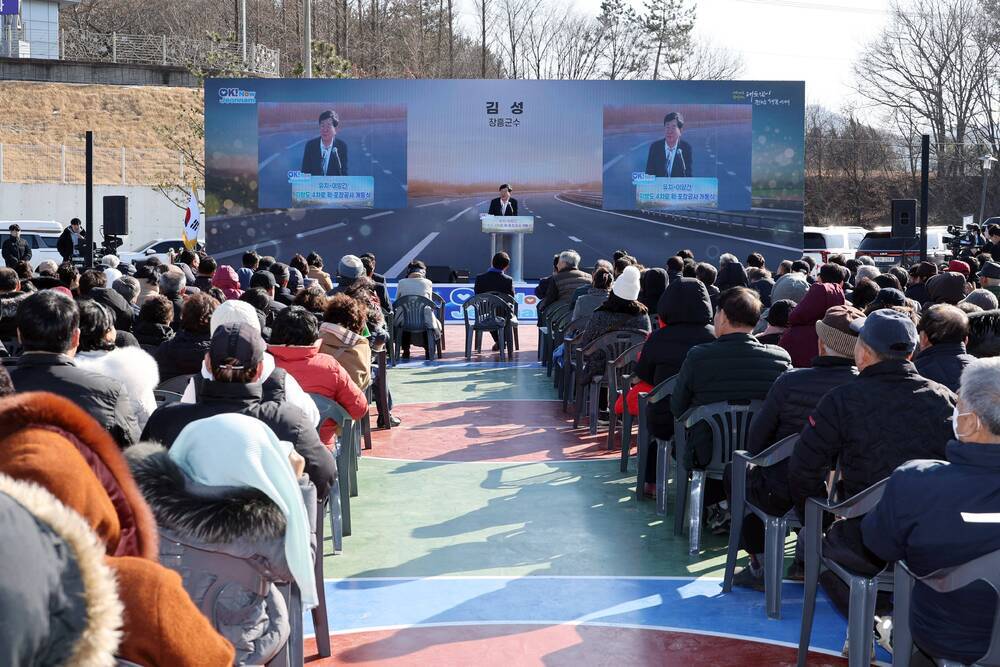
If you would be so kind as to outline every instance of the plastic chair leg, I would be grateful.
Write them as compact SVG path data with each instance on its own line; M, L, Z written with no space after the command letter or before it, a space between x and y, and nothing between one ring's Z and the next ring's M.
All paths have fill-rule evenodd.
M609 387L608 397L609 403L609 422L606 449L611 452L614 448L614 442L618 426L619 419L613 405L617 402L617 397L622 394L616 392L615 401L613 401ZM624 406L623 413L627 412L627 406ZM623 443L624 441L624 433L623 435Z
M700 549L703 504L704 500L705 474L704 470L693 470L692 477L689 504L689 514L688 518L689 528L689 554L693 555L699 553Z
M850 594L848 624L848 641L849 667L868 667L871 663L873 652L873 622L876 602L877 586L877 579L865 577L850 577Z
M669 466L669 442L658 439L656 439L652 446L657 446L656 479L656 513L661 516L666 516L668 509L667 504L668 492Z
M676 459L674 476L675 486L674 492L675 500L674 534L677 536L682 536L684 532L684 521L686 517L686 510L689 500L688 495L688 488L689 484L688 475L688 471L685 466L683 460L684 453L677 450L676 445L675 446Z
M340 474L334 478L329 497L330 519L333 541L334 553L338 554L343 552L343 515L340 485Z
M324 534L326 510L326 501L318 504L316 532L317 545L314 560L314 569L317 592L318 604L312 611L312 616L318 653L320 657L331 657L330 636L324 584Z
M747 468L745 463L742 459L734 458L732 462L732 484L730 505L731 517L731 522L723 586L723 592L731 592L745 515L746 511L745 502L745 491Z
M575 386L575 405L573 427L574 429L579 428L582 414L585 408L585 402L586 387L577 382Z
M775 619L780 619L781 598L784 560L784 545L786 534L786 525L783 517L769 517L765 523L765 541L764 564L766 609L767 617Z
M621 432L622 444L622 448L625 453L625 457L626 463L631 452L632 434L634 418L625 406L623 410Z
M350 455L348 451L348 442L346 439L341 445L341 451L337 458L338 476L338 488L340 496L342 535L346 537L351 535L352 528L351 521L351 489L349 469L351 465Z
M591 381L589 388L589 435L596 435L598 430L598 416L600 396L602 392L603 383Z
M472 353L472 349L473 335L470 326L466 323L465 330L465 356L467 360L471 359Z
M364 441L364 449L368 450L372 450L372 437L370 413L366 412L362 419L362 426Z
M482 331L476 330L474 334L475 341L474 344L474 348L477 353L482 353L482 335L483 337Z
M519 340L519 336L518 327L519 326L515 325L512 327L513 331L513 344L514 350L520 351Z
M822 550L821 513L817 507L807 502L804 530L804 575L803 608L797 659L797 667L806 667L808 652L813 624L819 576L820 572Z
M893 616L892 639L893 652L892 661L893 667L909 667L913 650L913 643L909 620L913 581L906 573L899 564L896 564L894 574L893 597Z

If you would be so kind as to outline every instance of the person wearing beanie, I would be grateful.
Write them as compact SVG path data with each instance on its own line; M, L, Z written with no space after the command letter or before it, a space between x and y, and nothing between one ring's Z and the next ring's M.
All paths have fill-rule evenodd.
M993 293L988 290L983 288L978 288L969 293L961 303L969 303L974 305L985 311L997 309L1000 305L1000 301Z
M945 271L929 279L927 283L927 288L931 303L946 303L955 305L966 297L966 277L960 273L951 271Z
M815 324L822 319L829 308L844 304L846 299L841 284L817 282L811 285L806 295L788 315L788 328L781 337L779 345L788 351L796 368L805 368L809 366L816 352L817 336Z
M607 300L594 311L585 328L577 345L582 349L601 336L616 331L627 330L647 333L651 331L650 319L646 308L638 299L640 291L640 270L634 266L628 266L614 282ZM582 381L587 383L593 375L603 373L607 362L606 356L599 352L591 357L588 364L583 370Z
M851 327L852 323L865 317L859 309L846 305L830 307L815 325L818 339L816 356L809 367L786 372L776 380L769 391L761 409L752 419L747 448L752 455L758 454L776 442L801 431L809 416L826 393L853 380L859 374L854 364L854 348L859 335ZM747 478L747 500L771 514L782 516L794 506L788 484L788 462L784 461L769 468L752 468ZM753 514L744 518L741 546L750 556L750 565L736 575L733 584L764 591L763 557L764 547L764 524ZM789 577L801 579L802 563L796 560L789 569ZM727 473L727 493L731 495L730 477Z
M850 322L850 328L860 334L853 353L859 374L857 378L829 391L820 401L807 420L789 462L789 484L792 498L802 517L806 500L811 497L826 498L826 478L836 462L841 472L840 498L849 498L887 477L899 465L914 459L945 459L947 442L952 438L951 416L955 406L955 396L948 388L920 375L910 359L919 345L918 332L911 318L898 310L882 309ZM852 571L868 576L881 571L885 564L872 560L863 547L860 532L860 518L836 521L826 533L824 552L835 555L836 560ZM839 596L835 584L831 594L836 600Z
M982 288L990 292L1000 300L1000 263L992 261L984 264L978 275Z
M874 299L864 307L865 312L869 314L880 309L906 306L906 298L903 292L897 289L891 288L880 288Z
M781 337L787 329L789 315L797 304L789 299L782 299L772 303L771 307L766 310L763 315L763 319L766 323L766 328L761 333L756 335L757 339L762 343L770 345L778 345Z
M951 260L948 264L948 271L962 274L964 278L968 278L970 274L970 267L967 262L960 260Z
M967 314L957 307L946 304L936 304L923 311L917 327L919 334L919 351L913 358L914 364L921 375L946 386L954 392L958 392L962 371L976 358L966 352L966 344L969 334L969 320Z
M779 300L790 300L797 304L804 298L809 288L809 284L805 274L796 271L792 271L781 276L775 283L772 289L771 294L772 303Z
M338 293L342 292L355 281L365 276L366 274L363 263L360 258L354 255L345 255L340 260L338 264L337 275L337 287L330 293Z

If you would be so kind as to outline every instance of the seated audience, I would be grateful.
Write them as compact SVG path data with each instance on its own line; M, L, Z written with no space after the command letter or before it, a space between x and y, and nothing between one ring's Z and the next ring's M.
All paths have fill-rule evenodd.
M575 320L590 317L594 311L606 302L610 293L613 281L612 272L602 267L595 270L591 285L586 286L586 292L577 298L571 320Z
M409 265L405 271L407 277L399 281L397 287L397 301L403 297L414 295L433 301L433 286L430 280L426 278L426 266L421 260L416 260ZM401 344L401 358L410 359L410 344L424 345L425 349L436 342L426 340L426 334L403 332ZM436 309L425 305L424 312L424 317L427 327L435 329L435 341L442 333L442 325L436 314ZM398 318L402 317L402 313L396 312L394 317Z
M375 258L370 252L360 256L361 261L367 276L374 284L374 290L379 299L380 307L391 314L393 307L386 286L385 277L375 273Z
M0 342L6 345L17 339L17 312L20 305L30 294L21 290L21 283L16 273L12 268L0 268Z
M252 277L250 281L251 289L258 288L263 289L267 294L269 301L266 311L266 326L271 327L276 316L287 306L275 299L277 284L273 274L268 271L258 271Z
M788 272L782 275L776 280L771 292L772 303L779 300L790 300L797 304L804 298L809 288L809 283L805 275L801 272L789 270Z
M1000 307L1000 302L994 294L985 289L980 288L971 291L959 304L960 308L964 304L971 304L976 306L982 310L994 310Z
M1000 264L996 261L990 261L983 265L978 275L982 288L990 292L1000 300Z
M767 345L778 345L782 336L788 328L789 324L789 316L796 305L794 302L788 299L782 299L774 302L763 314L763 319L766 324L766 328L759 334L755 334L758 341Z
M109 254L102 257L100 261L104 271L107 285L113 285L116 280L122 277L123 273L119 270L120 260L115 254Z
M921 262L910 267L908 274L909 278L905 292L906 297L912 299L921 305L930 301L930 296L927 290L926 284L928 280L937 274L937 268L932 262Z
M321 497L325 497L336 474L336 464L331 454L319 440L315 425L318 419L313 420L297 406L288 401L264 401L262 385L264 366L265 345L258 331L246 321L221 325L214 331L205 363L210 379L195 375L197 403L179 402L164 406L153 412L143 432L143 439L159 442L169 449L186 425L196 420L224 413L239 413L260 419L276 433L280 439L290 442L306 460L306 471Z
M612 276L612 281L617 276L614 265L610 262L606 260L600 259L595 263L595 267L591 273L592 279L596 275L597 271L603 268ZM583 284L575 290L570 302L572 308L575 308L578 299L588 293L592 286L592 282L589 284Z
M638 299L640 291L640 273L638 267L630 266L615 280L607 300L593 312L577 344L582 349L605 334L617 331L634 331L646 333L651 331L650 319L646 308ZM590 356L581 372L580 381L586 384L593 375L605 373L608 360L603 350L599 350Z
M671 256L666 263L666 269L668 276L668 283L683 277L683 271L685 263L685 259L679 256ZM619 270L615 277L620 274ZM622 259L628 259L627 257Z
M510 264L510 256L503 251L493 256L490 269L476 276L474 284L474 293L479 294L491 292L512 297L515 296L512 278L505 273Z
M112 289L118 293L128 305L131 311L133 322L138 315L139 309L138 301L141 290L140 285L137 279L131 276L125 275L115 281L112 285Z
M1000 444L1000 359L974 360L962 373L958 401L950 421L952 433L943 455L929 460L910 460L893 471L879 503L862 521L863 545L882 561L904 561L914 574L921 576L966 563L1000 548L1000 526L994 521L974 520L1000 513L1000 458L996 447ZM974 664L988 651L997 605L997 592L984 582L977 582L952 593L938 594L918 581L914 586L910 612L910 625L916 649L926 654L922 664L934 664L930 658L945 659L965 664Z
M965 288L967 283L965 278L961 273L946 271L934 276L928 280L926 284L931 303L944 303L956 305L965 298L966 294Z
M720 288L716 286L718 272L714 266L706 262L701 262L696 265L695 272L695 277L704 284L708 292L711 304L712 312L714 314L721 292Z
M39 485L82 519L97 536L104 563L111 569L117 582L117 594L124 612L121 639L115 656L143 665L168 665L182 667L233 664L234 651L230 643L217 633L192 602L182 585L180 577L158 563L158 542L156 526L152 513L138 490L119 448L106 431L70 400L46 393L20 393L0 400L0 474ZM94 609L93 614L113 613L112 609ZM67 632L66 618L58 619L62 630ZM59 604L54 598L48 604Z
M267 269L275 278L274 299L285 306L291 305L292 300L294 296L288 286L290 277L290 271L288 265L279 262L275 262Z
M206 290L212 288L217 288L221 290L224 295L226 300L231 299L239 299L243 291L240 287L237 273L230 265L221 265L215 269L211 278L210 286ZM214 260L208 258L205 263L211 261L214 265Z
M16 366L10 369L11 378L18 392L47 391L70 399L86 411L111 434L121 447L127 447L138 440L139 428L125 387L119 380L79 367L74 359L80 343L80 309L73 300L52 290L44 290L31 295L21 303L17 313L18 337L24 351Z
M80 276L78 288L79 297L83 299L91 299L108 308L113 314L116 328L122 331L131 331L134 315L131 305L115 290L108 288L104 272L98 269L89 269Z
M172 266L180 270L184 277L186 285L194 286L196 279L196 275L200 262L200 258L198 254L192 250L183 249L174 261Z
M747 269L747 274L750 288L755 290L760 295L763 305L767 308L771 307L772 299L772 291L775 283L771 276L770 272L764 268L751 267Z
M327 298L325 290L315 281L314 284L302 290L298 293L293 301L293 306L299 306L303 307L309 312L321 318L325 310Z
M241 262L241 267L237 271L241 289L245 291L251 288L250 279L257 270L259 259L257 253L253 251L249 251L243 255Z
M968 316L958 308L945 304L936 304L925 309L921 315L917 329L919 333L919 350L913 358L914 365L919 373L924 377L944 385L957 393L962 372L976 358L966 352L966 344L969 332L969 323Z
M808 292L788 315L788 327L781 337L779 344L790 354L794 368L808 368L816 353L818 337L815 324L822 319L829 308L845 304L845 298L841 285L836 283L816 282L810 286ZM834 269L840 269L835 265L827 265Z
M295 294L300 289L307 287L316 281L308 277L310 269L308 263L303 255L296 253L290 260L289 265L292 276L290 280L290 288ZM292 284L293 280L295 284Z
M204 356L208 350L211 332L210 324L213 313L219 305L215 299L203 293L193 295L186 300L181 311L180 327L174 327L177 331L176 335L163 341L153 354L159 368L160 380L164 381L177 376L197 373L202 368ZM169 301L164 295L159 298Z
M668 283L668 279L666 270L654 267L647 269L641 271L640 284L639 302L645 306L652 320L654 312L656 312L659 301Z
M347 371L359 389L364 390L371 384L371 349L367 338L363 335L366 314L364 305L344 294L338 294L329 298L320 329L321 346L319 351L334 357Z
M216 260L211 257L207 257L199 262L197 273L193 285L202 291L207 291L213 286L213 277L218 267Z
M556 269L548 283L546 292L544 296L544 308L547 309L558 303L570 303L573 294L579 287L592 284L592 277L584 271L580 270L579 266L581 259L579 254L573 250L567 250L560 253Z
M153 295L145 301L140 309L136 323L133 328L133 333L141 346L154 352L159 345L173 337L174 333L171 324L173 317L173 307L169 300L160 295Z
M742 264L732 255L724 254L720 257L718 274L714 285L722 292L734 287L747 287L749 283L746 272ZM723 260L728 257L727 261Z
M173 325L176 331L179 327L181 322L181 311L184 304L184 292L187 284L186 279L183 273L177 270L172 270L170 266L166 271L160 274L157 279L158 292L172 302L174 310L174 316Z

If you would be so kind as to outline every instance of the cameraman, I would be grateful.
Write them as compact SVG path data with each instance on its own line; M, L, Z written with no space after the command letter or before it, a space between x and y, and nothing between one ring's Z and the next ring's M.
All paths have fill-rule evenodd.
M1000 225L992 224L987 227L988 241L982 246L982 252L988 253L992 256L994 260L1000 259Z

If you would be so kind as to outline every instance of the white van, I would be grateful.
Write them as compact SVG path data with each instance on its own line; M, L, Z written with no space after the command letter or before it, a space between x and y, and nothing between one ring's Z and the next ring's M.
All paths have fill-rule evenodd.
M47 220L0 220L0 244L9 237L9 227L15 223L21 227L21 238L27 242L32 252L30 263L34 268L42 261L51 260L58 264L62 263L62 258L57 249L57 241L63 230L63 225L57 221Z
M812 257L818 265L826 263L829 256L833 254L840 254L846 259L854 258L859 244L868 231L864 227L851 226L810 227L803 227L804 234L803 245L803 254Z

